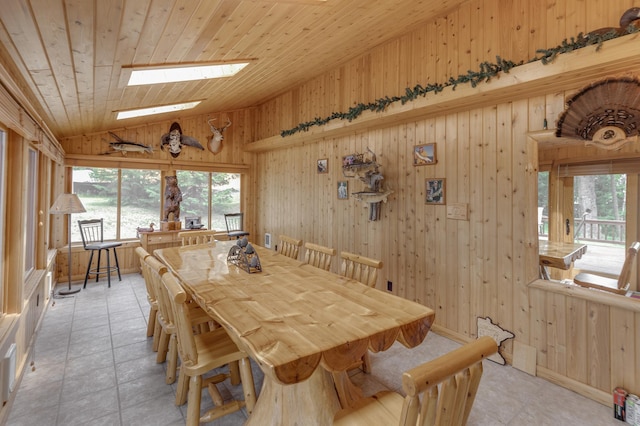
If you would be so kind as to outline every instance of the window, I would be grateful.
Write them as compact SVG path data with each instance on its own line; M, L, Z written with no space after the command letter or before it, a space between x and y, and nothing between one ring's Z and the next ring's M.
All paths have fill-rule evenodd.
M200 216L202 223L207 224L208 228L220 231L226 230L226 224L224 218L225 213L240 212L240 174L181 171L177 171L178 183L183 196L183 201L181 205L181 217L188 216Z
M136 238L137 234L136 227L147 227L154 222L159 230L159 215L161 203L160 192L160 172L148 170L122 169L121 201L120 230L119 239L123 239Z
M548 237L548 220L549 206L548 202L549 176L549 171L545 171L538 174L538 233L540 237Z
M25 237L26 241L25 248L25 271L27 275L35 269L36 255L36 227L38 219L37 197L38 193L38 152L29 147L28 156L28 162L26 194L27 200L25 230Z
M97 219L102 218L104 221L104 240L111 240L118 239L117 231L118 217L118 193L119 169L93 168L73 168L73 192L77 194L81 200L86 210L86 213L75 214L71 215L71 242L82 242L79 228L77 225L77 220Z
M597 175L574 176L574 241L588 244L587 253L580 259L575 262L575 268L598 272L616 274L620 272L625 259L626 237L626 206L627 174L597 174Z
M136 227L148 227L150 223L155 223L155 229L159 230L162 217L161 204L164 196L161 192L161 172L156 170L117 169L73 167L73 191L79 196L88 212L73 215L73 224L82 219L103 218L105 226L105 239L133 239L137 237ZM225 230L224 213L240 210L240 174L208 172L177 171L178 183L183 199L180 206L180 220L187 216L201 216L201 222L210 229ZM72 226L72 242L81 242L78 226Z

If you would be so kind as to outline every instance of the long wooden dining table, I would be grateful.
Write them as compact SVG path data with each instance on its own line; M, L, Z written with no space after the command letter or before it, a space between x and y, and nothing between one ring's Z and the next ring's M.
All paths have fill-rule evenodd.
M425 338L434 320L435 311L425 306L295 260L268 249L254 245L261 264L261 271L251 273L227 261L227 256L235 241L218 242L214 245L200 245L159 249L153 252L176 276L193 298L211 317L225 328L233 340L257 362L264 374L264 383L255 407L246 425L331 425L334 413L342 406L349 405L361 395L348 379L346 370L358 362L369 349L374 352L385 351L397 340L410 349L419 345Z

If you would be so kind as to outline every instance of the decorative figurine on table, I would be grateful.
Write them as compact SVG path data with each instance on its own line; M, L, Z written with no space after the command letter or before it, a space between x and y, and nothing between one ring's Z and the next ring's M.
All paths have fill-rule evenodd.
M165 176L165 190L164 194L165 198L163 222L161 220L161 230L164 231L181 229L180 212L180 204L182 200L182 194L178 184L177 176L174 174Z
M227 262L233 264L250 273L258 272L262 270L258 255L253 246L248 241L247 236L237 240L237 242L231 248L227 257Z
M139 234L142 232L153 232L154 230L155 223L151 222L153 223L150 223L149 227L137 227L136 230L137 232L136 237L139 238Z

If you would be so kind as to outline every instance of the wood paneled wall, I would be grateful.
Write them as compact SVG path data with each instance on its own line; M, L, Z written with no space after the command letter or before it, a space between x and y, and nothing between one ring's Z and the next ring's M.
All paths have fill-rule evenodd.
M435 308L438 328L462 340L475 338L477 317L487 317L514 333L519 344L536 349L538 373L608 405L612 387L625 386L630 392L640 392L640 368L634 366L640 354L639 324L630 305L613 308L607 303L589 303L575 299L570 291L560 296L544 288L530 289L537 277L537 193L538 145L526 134L541 130L545 119L552 128L568 96L578 88L568 84L565 90L522 99L515 91L513 101L449 114L430 113L428 117L346 136L329 137L296 146L257 153L255 176L258 242L264 233L282 234L383 260L384 264L377 287L385 290L390 280L394 293ZM515 62L531 60L537 49L556 47L565 39L603 27L616 27L623 12L635 2L579 1L521 1L473 0L448 14L306 83L258 107L256 136L263 140L307 121L387 96L402 95L406 87L440 82L478 68L481 61L495 62L496 55ZM340 163L343 155L365 152L369 148L376 153L388 186L394 190L378 221L370 223L364 204L354 199L337 200L337 181L349 180L349 193L365 189L361 182L343 177ZM446 202L468 205L469 220L448 219L445 206L425 205L425 178L446 178ZM411 158L413 145L436 142L438 162L434 165L414 167ZM329 174L316 173L316 159L329 158ZM513 341L506 341L501 349L509 360L513 355ZM615 344L605 339L616 332ZM624 369L628 376L622 379L617 370Z

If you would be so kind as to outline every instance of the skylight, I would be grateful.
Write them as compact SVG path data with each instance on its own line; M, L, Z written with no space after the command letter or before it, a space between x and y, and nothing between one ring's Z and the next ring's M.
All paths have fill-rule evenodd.
M174 112L193 108L198 105L202 101L196 101L192 102L161 106L151 107L139 109L123 111L119 111L117 115L117 120L131 118L142 116L158 114L168 112Z
M176 82L191 81L195 80L219 78L233 76L245 67L249 63L232 63L228 64L206 65L173 67L174 68L162 67L139 69L132 69L128 85L130 86Z

